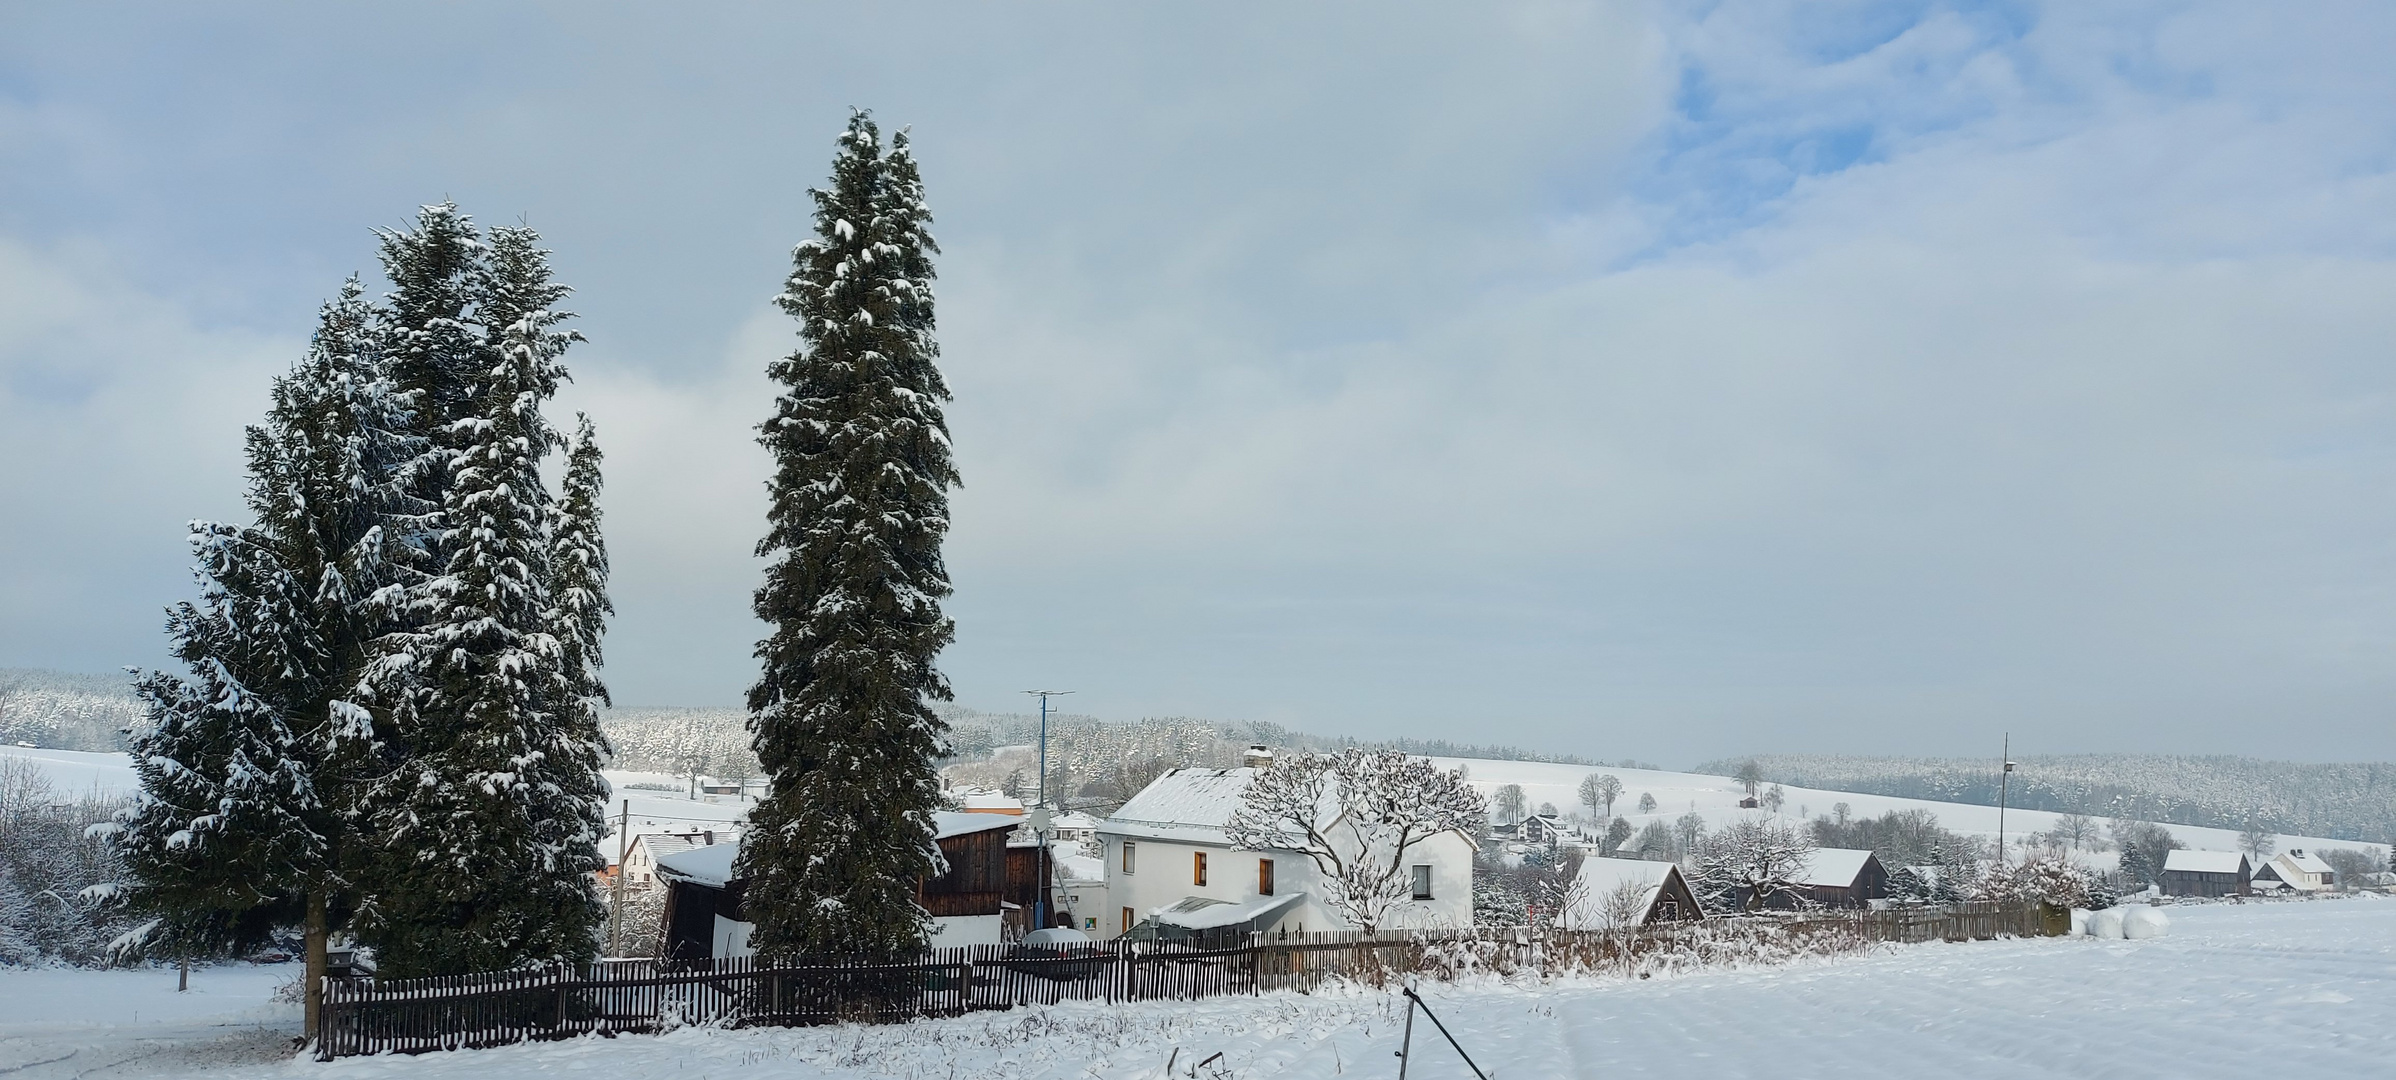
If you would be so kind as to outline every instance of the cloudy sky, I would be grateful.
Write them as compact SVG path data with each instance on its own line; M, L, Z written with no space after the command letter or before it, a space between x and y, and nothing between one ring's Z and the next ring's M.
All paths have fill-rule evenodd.
M2345 760L2396 754L2396 8L2376 3L1654 3L1559 5L922 5L866 16L854 5L381 5L0 7L0 663L90 670L161 662L160 607L191 593L181 523L238 514L237 437L345 274L374 270L371 232L447 196L487 223L526 221L545 232L588 338L561 407L591 412L607 445L618 608L609 671L623 704L735 704L749 681L765 457L751 438L771 399L761 367L795 338L771 304L849 106L914 129L942 239L941 328L963 472L950 548L959 639L943 660L965 705L1012 710L1028 686L1074 688L1079 712L1271 720L1324 732L1457 738L1678 764L1750 750L1992 754L2003 730L2027 751L2144 750Z

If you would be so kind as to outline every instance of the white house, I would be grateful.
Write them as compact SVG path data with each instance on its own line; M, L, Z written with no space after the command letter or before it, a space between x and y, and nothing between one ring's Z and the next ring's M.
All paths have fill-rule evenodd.
M2292 849L2263 862L2254 872L2253 885L2260 890L2282 887L2299 892L2311 892L2329 889L2336 884L2334 871L2324 860L2301 849Z
M1107 913L1091 931L1098 936L1116 937L1150 919L1187 930L1241 929L1297 933L1351 928L1345 917L1328 906L1313 859L1295 850L1235 850L1223 830L1259 768L1178 768L1158 778L1096 827L1105 865ZM1472 919L1472 838L1453 831L1420 840L1408 848L1410 897L1393 908L1388 928L1470 926Z

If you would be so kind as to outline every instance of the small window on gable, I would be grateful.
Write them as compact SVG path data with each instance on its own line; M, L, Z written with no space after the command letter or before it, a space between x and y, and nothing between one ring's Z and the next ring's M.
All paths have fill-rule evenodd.
M1194 852L1193 881L1194 885L1203 886L1207 884L1207 852Z
M1121 872L1125 874L1133 874L1135 866L1136 843L1128 840L1122 843L1121 860Z
M1427 864L1416 864L1411 867L1412 887L1412 898L1416 900L1427 900L1432 898L1432 867Z

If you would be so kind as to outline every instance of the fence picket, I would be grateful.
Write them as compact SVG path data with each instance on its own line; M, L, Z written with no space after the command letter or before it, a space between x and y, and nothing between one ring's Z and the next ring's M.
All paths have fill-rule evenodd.
M828 1022L858 1016L858 1002L870 1002L869 1019L889 1022L1079 999L1117 1003L1317 989L1334 974L1374 983L1394 972L1421 971L1435 948L1494 945L1487 931L1467 929L1373 934L1345 931L1201 944L1110 942L1035 952L1003 945L932 949L911 963L767 962L751 957L695 961L605 960L581 967L562 964L504 972L392 980L328 976L315 1037L318 1058L479 1047L600 1032L648 1032L674 1021L790 1025ZM1961 941L2054 933L2058 924L2033 905L1971 904L1740 920L1787 934L1866 942ZM1658 924L1628 932L1517 930L1503 949L1516 963L1543 970L1630 962L1641 948L1688 947L1701 957L1720 941L1697 937L1687 924Z

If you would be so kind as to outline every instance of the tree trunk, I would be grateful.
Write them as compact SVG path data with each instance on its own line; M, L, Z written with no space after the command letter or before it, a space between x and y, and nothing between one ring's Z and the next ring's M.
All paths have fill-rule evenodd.
M305 918L304 1003L303 1040L312 1043L317 1037L323 1006L324 984L328 961L329 918L327 898L323 890L314 890L308 895Z

